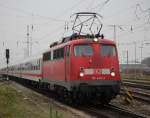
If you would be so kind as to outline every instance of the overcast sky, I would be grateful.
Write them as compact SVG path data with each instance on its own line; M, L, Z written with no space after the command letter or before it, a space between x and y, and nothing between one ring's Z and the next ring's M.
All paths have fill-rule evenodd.
M116 38L118 46L119 55L120 63L126 63L126 53L128 49L129 55L129 61L133 63L135 56L135 41L136 43L136 49L137 61L141 61L141 45L142 47L142 58L150 56L150 11L150 0L0 0L0 68L6 66L5 53L5 49L8 48L10 49L10 57L11 55L10 62L12 63L16 63L20 60L24 59L25 57L27 45L26 43L27 39L26 37L27 29L27 25L29 25L30 38L32 41L32 55L38 55L49 48L49 44L53 42L61 39L64 35L64 29L65 21L68 21L71 15L77 12L86 11L97 12L103 16L102 22L103 24L103 28L102 32L106 38L113 40L114 36L114 31L112 25L116 25Z

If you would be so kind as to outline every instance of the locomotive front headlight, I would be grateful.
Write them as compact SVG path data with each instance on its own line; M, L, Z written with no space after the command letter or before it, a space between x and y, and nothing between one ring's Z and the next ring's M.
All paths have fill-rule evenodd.
M83 77L84 75L84 73L82 72L80 72L80 77Z
M98 41L98 38L95 38L93 39L95 43L96 42Z
M80 67L80 74L79 72L80 77L83 77L85 75L84 72L84 68L82 67Z
M111 76L114 77L115 76L115 72L111 72Z

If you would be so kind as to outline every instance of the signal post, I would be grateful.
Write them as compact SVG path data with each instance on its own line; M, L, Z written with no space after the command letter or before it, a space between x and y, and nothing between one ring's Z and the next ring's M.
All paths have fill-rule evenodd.
M9 53L9 49L6 49L6 57L7 69L7 76L6 80L9 80L8 75L8 67L10 55Z

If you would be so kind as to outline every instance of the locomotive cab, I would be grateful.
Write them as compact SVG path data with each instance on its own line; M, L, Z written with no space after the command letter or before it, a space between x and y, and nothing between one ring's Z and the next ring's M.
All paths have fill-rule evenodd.
M72 52L70 70L70 78L71 86L75 89L81 91L86 94L90 92L91 95L97 96L99 96L95 98L101 98L105 96L109 98L109 100L113 98L119 93L120 89L120 82L119 65L117 52L116 45L112 41L106 40L102 40L98 39L93 41L94 40L88 39L81 39L77 41L74 41L74 43L72 47Z

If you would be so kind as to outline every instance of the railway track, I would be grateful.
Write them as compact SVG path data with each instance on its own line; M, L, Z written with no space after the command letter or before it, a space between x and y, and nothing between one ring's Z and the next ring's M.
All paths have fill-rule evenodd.
M144 77L137 77L139 78L131 77L123 77L122 76L123 80L127 80L140 81L150 82L150 78L149 80L150 76L145 79Z
M136 99L140 101L143 101L147 103L150 103L150 91L149 91L142 89L130 87L129 90L130 88L132 96L135 100ZM121 89L120 95L121 93L121 95L125 95L125 93L122 87Z
M124 79L123 80L123 85L127 87L128 87L129 90L131 90L132 96L133 98L139 100L139 101L143 101L147 103L150 103L150 90L149 92L150 88L150 81L140 80L134 80L130 79L132 80ZM125 93L122 87L121 92L121 94L124 95Z
M150 103L150 90L149 92L150 88L150 81L140 80L132 80L124 79L123 81L123 85L127 87L129 87L129 89L131 89L132 94L133 98L134 98L138 100L146 102L146 103ZM123 89L121 89L121 94L124 94Z
M133 94L133 98L137 99L138 100L143 101L149 103L150 103L150 94L148 94L141 92L134 91Z
M75 105L70 105L69 103L69 106L72 110L72 108L75 109L80 110L84 112L93 116L95 116L99 118L118 118L116 117L121 118L119 117L124 118L147 118L146 116L139 114L138 114L134 112L129 111L125 109L121 108L118 107L110 104L108 105L103 106L99 104L94 105L90 106L92 105L80 105L82 106L78 105L77 106ZM23 84L24 86L29 88L39 93L44 95L45 96L49 97L55 101L62 102L62 100L58 99L55 98L52 92L51 94L50 91L47 91L39 89L35 87L29 86L28 84L28 86L25 84ZM66 102L65 105L63 107L66 107ZM64 103L65 102L61 103L64 104ZM67 106L68 108L68 103ZM121 115L123 114L124 116ZM65 109L67 108L63 108Z
M138 79L123 79L124 82L130 82L139 83L146 84L150 84L150 80L146 80Z
M92 113L93 114L97 117L100 118L98 117L103 118L121 118L119 117L124 118L147 118L147 116L139 114L139 113L132 112L130 111L119 107L111 104L105 105L102 107L103 106L98 106L98 104L94 105L86 107L84 107L80 108L82 107L78 108L87 112L88 110L88 113Z
M146 118L146 116L138 113L127 110L123 108L121 108L112 104L107 104L109 105L105 105L105 107L114 111L121 113L123 115L130 116L128 117L135 118Z
M133 81L127 80L123 80L123 84L126 86L138 88L149 90L150 90L150 82L146 83L148 82L142 81Z

